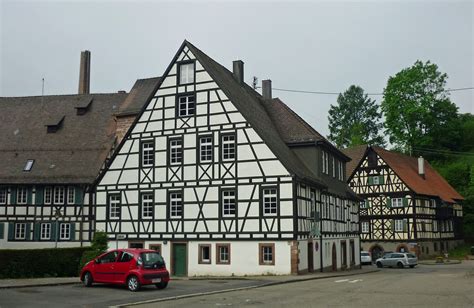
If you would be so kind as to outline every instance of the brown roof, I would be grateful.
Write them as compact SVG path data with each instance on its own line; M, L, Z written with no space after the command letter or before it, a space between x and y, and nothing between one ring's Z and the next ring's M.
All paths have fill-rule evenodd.
M366 151L368 147L367 145L358 145L360 146L356 146L349 148L347 148L342 150L347 156L351 158L351 161L347 162L346 165L346 172L347 178L350 178L359 164L362 159L365 155Z
M115 122L112 115L117 110L128 94L116 93L110 94L67 95L26 97L0 97L0 174L0 183L8 184L29 183L92 183L99 173L101 167L110 151L115 139ZM85 115L76 115L76 108L86 106L92 101ZM23 170L28 159L34 159L32 170L26 173ZM59 129L54 133L47 133L46 125L59 125Z
M135 83L130 92L118 110L115 114L117 116L122 116L135 115L139 114L143 107L155 93L158 87L161 77L152 77L154 78L138 79Z
M408 156L397 152L389 151L377 146L370 146L393 170L410 189L416 193L419 194L431 196L436 196L449 203L454 203L458 200L465 200L426 160L425 162L425 178L421 177L418 173L418 158ZM354 158L358 165L360 161L365 155L363 155L357 160L358 155L361 153L361 149L350 151L344 151L349 155Z

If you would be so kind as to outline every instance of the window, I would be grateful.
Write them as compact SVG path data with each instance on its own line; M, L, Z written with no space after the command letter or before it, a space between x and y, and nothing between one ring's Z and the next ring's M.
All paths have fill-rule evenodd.
M103 264L106 263L110 263L115 262L118 255L118 251L113 251L103 256L99 259L99 263Z
M71 235L71 225L68 223L61 223L60 226L60 240L69 240Z
M195 96L193 95L186 95L184 96L179 96L178 99L178 116L182 117L191 116L195 114Z
M0 188L0 204L6 204L7 202L7 189L5 188Z
M325 174L329 174L329 157L327 152L323 151L322 152L322 172Z
M372 176L373 182L374 185L379 185L380 184L379 177L378 176L374 176L373 178Z
M153 194L151 193L145 193L141 195L142 218L153 218L153 207L154 209Z
M273 244L268 244L264 243L266 244L259 244L259 264L262 265L274 265L275 263L275 245Z
M213 153L212 136L206 136L204 137L200 137L199 144L200 142L200 162L212 162L213 157Z
M69 186L67 189L67 204L74 204L75 202L75 188L73 186Z
M222 193L222 212L223 216L233 216L235 215L236 201L235 194L236 196L235 190L223 190Z
M201 264L211 264L211 245L207 244L199 244L199 258L198 263Z
M368 208L368 206L369 200L364 200L366 201L361 201L360 204L360 208L363 209Z
M275 188L264 188L263 191L263 208L264 214L277 214L277 189Z
M45 187L44 190L44 204L51 204L52 202L52 188L50 187Z
M149 247L149 249L154 250L161 255L161 250L162 252L161 245L162 244L150 244Z
M339 161L338 162L338 179L342 181L344 180L344 166L343 162Z
M51 237L51 224L49 223L41 223L40 228L40 239L43 240L49 240Z
M179 218L183 216L182 193L180 192L174 192L170 193L170 217L173 218Z
M394 220L394 231L399 232L403 232L404 230L404 220Z
M57 186L55 187L54 188L54 204L64 204L64 200L65 188L62 186Z
M129 261L133 260L133 255L129 253L125 252L122 252L122 253L118 261L118 262L122 263L131 262Z
M145 167L150 167L154 165L154 142L152 141L143 141L141 145L141 149L142 153L141 158L142 156L142 166Z
M216 244L217 256L216 260L216 264L230 264L230 244Z
M30 159L28 160L27 161L23 170L23 171L27 172L31 171L32 168L34 163L34 160Z
M120 194L112 194L114 195L109 195L109 218L112 219L119 219L121 216L121 198Z
M27 202L27 191L26 187L18 187L17 192L17 204L26 204Z
M332 157L332 175L335 179L336 175L336 162L335 157Z
M392 198L391 201L391 206L394 207L403 207L403 198Z
M366 222L361 222L361 232L364 233L369 233L369 222L364 221Z
M170 163L173 164L178 164L182 163L183 154L182 145L182 140L180 139L171 139L169 143L170 143L169 152Z
M179 83L180 85L192 83L194 82L194 68L195 66L193 62L191 63L185 63L179 64Z
M221 136L222 146L222 160L226 161L230 160L234 160L236 157L235 134L226 134L228 135L223 135Z
M421 223L421 230L422 232L426 232L426 224L423 220Z
M26 223L16 223L15 226L15 239L19 240L23 240L26 239Z

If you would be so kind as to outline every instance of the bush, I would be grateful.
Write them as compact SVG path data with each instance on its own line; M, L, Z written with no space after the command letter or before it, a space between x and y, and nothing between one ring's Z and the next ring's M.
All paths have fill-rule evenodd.
M89 250L83 252L78 268L78 273L80 274L81 269L85 266L84 265L98 256L103 253L107 250L107 235L104 231L100 231L95 232L95 233Z
M82 256L84 252L90 249L89 247L81 247L79 248L62 248L40 249L14 250L0 250L0 278L24 278L47 277L72 277L77 275L77 268Z

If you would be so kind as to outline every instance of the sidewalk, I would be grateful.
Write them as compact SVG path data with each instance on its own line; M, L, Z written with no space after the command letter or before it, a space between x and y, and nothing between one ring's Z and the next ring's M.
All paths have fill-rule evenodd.
M172 277L171 280L226 280L239 279L267 281L271 284L275 284L295 282L316 279L321 279L333 277L356 275L380 271L372 266L367 268L346 271L322 273L318 272L301 275L267 276L252 276L220 277L209 276L203 277ZM52 286L59 285L76 284L80 283L79 277L60 277L56 278L52 277L50 278L37 278L15 279L0 279L0 289L11 288L37 287L42 286Z

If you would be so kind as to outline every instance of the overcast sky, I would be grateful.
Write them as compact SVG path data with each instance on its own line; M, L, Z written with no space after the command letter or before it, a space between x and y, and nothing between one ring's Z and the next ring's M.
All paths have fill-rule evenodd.
M441 71L448 73L448 88L474 87L474 1L346 1L342 2L328 1L299 2L291 1L190 1L186 2L170 1L17 1L1 0L0 96L28 96L41 94L41 79L45 77L45 95L77 93L80 50L91 50L91 93L129 91L136 79L162 75L184 38L188 40L221 64L231 69L233 60L240 59L245 62L245 79L250 85L253 75L261 79L272 79L273 87L299 90L341 92L353 84L359 85L370 93L382 93L388 78L418 60L430 60L438 65ZM330 104L335 104L337 96L302 94L274 91L274 95L280 98L323 134L328 135L327 116ZM460 111L474 113L474 91L452 92L451 98L459 107ZM382 96L374 96L379 103Z

